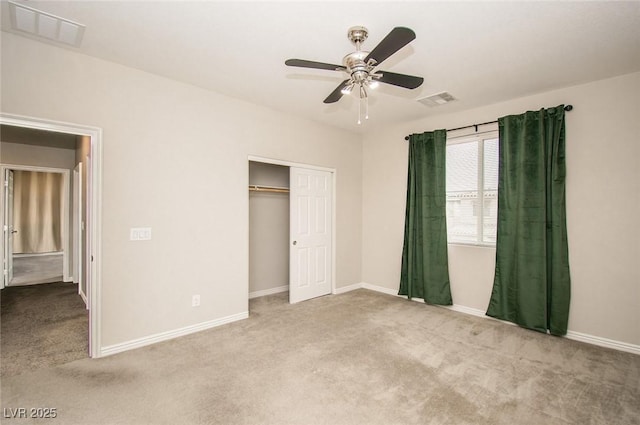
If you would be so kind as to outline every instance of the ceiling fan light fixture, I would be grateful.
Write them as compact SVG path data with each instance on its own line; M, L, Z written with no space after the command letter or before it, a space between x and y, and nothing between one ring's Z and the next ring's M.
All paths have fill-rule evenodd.
M352 91L354 87L354 85L355 84L351 83L350 84L344 87L341 91L341 93L345 95L349 95Z
M374 89L378 87L379 86L379 82L375 80L370 80L368 83L368 87L372 89Z
M362 84L359 86L360 98L363 99L368 97L367 94L366 90L363 84Z

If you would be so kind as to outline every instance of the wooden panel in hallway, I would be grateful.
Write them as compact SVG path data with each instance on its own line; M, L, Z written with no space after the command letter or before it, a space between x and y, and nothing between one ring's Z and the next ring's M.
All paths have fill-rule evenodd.
M11 286L36 284L58 282L63 280L63 253L54 253L46 255L14 255L13 262L13 277L10 283Z

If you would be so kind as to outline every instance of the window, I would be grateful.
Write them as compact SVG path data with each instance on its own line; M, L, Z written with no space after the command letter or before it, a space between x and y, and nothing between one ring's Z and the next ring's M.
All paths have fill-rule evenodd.
M454 139L448 142L446 154L446 195L448 242L453 243L491 245L495 245L497 222L498 149L498 136L497 131L476 136Z

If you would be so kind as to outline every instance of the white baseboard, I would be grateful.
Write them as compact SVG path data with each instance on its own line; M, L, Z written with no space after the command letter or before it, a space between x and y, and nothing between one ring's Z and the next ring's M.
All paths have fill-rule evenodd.
M115 354L175 338L248 318L248 312L244 312L222 318L174 330L156 334L122 343L104 347L100 351L99 357ZM623 342L572 331L568 331L565 338L599 346L640 355L640 345L631 344ZM362 282L343 287L337 288L333 294L341 294L362 288L406 299L408 297L398 295L396 290ZM440 306L451 310L491 320L496 320L486 315L484 311L469 307L458 305L451 306ZM288 290L288 285L276 288L250 293L250 298L255 294L260 294L255 296L263 296ZM413 298L414 301L423 302L422 299Z
M640 345L637 345L586 334L572 331L568 331L565 338L603 347L636 354L640 354ZM438 306L458 312L475 316L485 319L494 320L498 320L486 315L485 311L478 309L455 304L451 306ZM374 291L407 299L406 296L397 295L397 291L392 289L366 283L362 283L360 287ZM412 298L413 301L423 302L423 300L418 298ZM499 320L502 322L511 325L516 325L510 322Z
M477 309L460 305L453 304L455 305L447 306L435 305L438 307L444 308L455 311L480 317L486 317L484 311ZM362 283L362 288L371 290L395 296L406 299L408 299L408 297L404 295L398 295L397 290L379 286L366 283ZM424 299L412 297L412 301L424 303Z
M467 314L483 318L487 318L485 311L478 309L465 306L461 305L454 304L450 306L438 306L444 308L445 308L450 310Z
M341 294L355 290L362 288L363 283L358 283L354 284L342 287L336 288L333 293L335 295Z
M90 309L89 308L88 304L88 300L86 296L82 291L78 291L78 293L81 297L85 305L86 310Z
M384 293L388 295L396 296L400 296L396 293L398 292L397 290L379 286L370 284L368 283L362 283L362 288L378 292Z
M574 340L590 344L613 349L630 353L640 355L640 345L631 344L609 339L572 331L568 331L565 337L568 339Z
M268 295L285 292L289 290L289 285L284 285L282 286L276 287L258 291L250 292L249 295L249 299L251 299Z
M183 336L226 324L248 318L249 316L248 312L243 312L237 314L193 325L170 331L160 333L122 343L112 345L103 347L100 351L99 357L107 356L142 347L149 345Z

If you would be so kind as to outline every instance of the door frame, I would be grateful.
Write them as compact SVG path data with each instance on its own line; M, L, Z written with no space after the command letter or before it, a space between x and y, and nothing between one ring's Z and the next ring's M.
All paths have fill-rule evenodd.
M91 244L88 248L93 261L88 266L88 271L90 286L89 295L89 356L96 358L102 356L101 335L101 296L102 256L101 252L102 204L102 128L19 115L0 113L0 124L90 137L91 176L87 176L87 184L91 186L91 197L88 204L87 229L90 236Z
M330 172L332 176L332 209L331 213L332 227L331 260L332 258L331 274L332 278L331 289L331 294L336 294L336 244L336 219L337 197L336 189L337 187L337 169L326 167L296 162L271 158L252 155L248 155L248 159L246 163L246 168L244 190L247 190L249 183L249 162L257 162L269 164L323 171ZM248 196L247 198L246 219L248 231L249 225L249 219ZM248 273L249 263L247 260L247 279L246 286L248 295L249 289L249 282ZM247 247L249 243L249 233L247 230Z
M12 237L14 228L13 209L9 205L14 201L14 178L13 171L9 169L2 169L2 195L1 197L3 204L0 214L2 215L0 222L3 229L2 233L3 239L0 249L0 257L3 264L3 273L0 279L0 290L8 285L13 278L13 244ZM6 254L7 251L11 251L11 255Z
M72 217L73 259L73 280L78 286L78 292L84 301L86 308L89 309L88 297L83 289L84 282L82 274L85 250L84 246L82 213L84 200L82 196L82 188L84 184L82 177L83 168L81 161L73 168L73 201L72 206L73 210Z
M63 253L63 281L68 282L72 281L72 276L70 276L69 263L71 256L70 219L70 170L58 168L33 166L12 164L1 163L0 168L4 177L5 170L38 172L62 174L63 178L63 216L61 220ZM2 258L4 258L5 253L2 251ZM4 208L11 208L9 205ZM3 210L0 214L4 214ZM4 215L2 220L4 223Z

